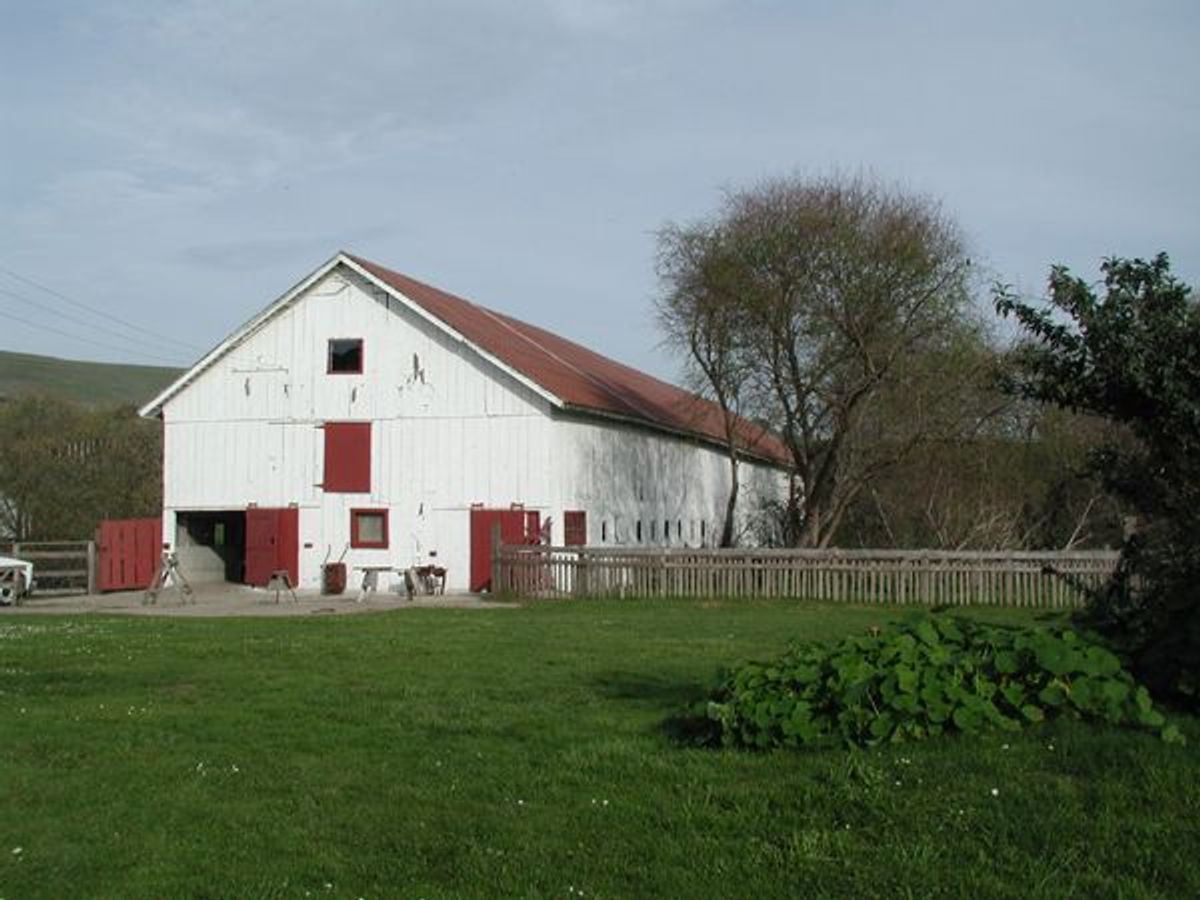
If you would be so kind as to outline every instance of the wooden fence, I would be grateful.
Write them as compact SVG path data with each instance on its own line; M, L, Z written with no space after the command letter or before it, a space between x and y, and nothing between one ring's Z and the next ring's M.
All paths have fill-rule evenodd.
M523 546L504 545L494 554L493 579L498 588L526 596L633 597L788 597L827 601L935 605L983 604L1024 607L1063 608L1080 606L1084 598L1080 588L1098 586L1109 578L1119 558L1115 551L982 552L915 550L720 550Z
M95 545L94 541L24 541L9 543L0 543L0 556L10 556L33 563L36 588L37 593L94 593L96 568Z

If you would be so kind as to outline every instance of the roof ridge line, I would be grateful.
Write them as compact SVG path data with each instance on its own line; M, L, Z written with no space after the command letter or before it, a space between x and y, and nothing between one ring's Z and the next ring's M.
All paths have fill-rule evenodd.
M545 345L511 325L504 314L498 313L460 297L506 329L578 375L582 377L616 400L627 403L636 408L643 414L653 419L656 413L643 405L638 398L619 395L601 379L563 358ZM638 371L618 361L613 361L632 371ZM585 350L589 349L581 345L576 345ZM541 330L538 326L529 326ZM560 337L559 340L570 340Z

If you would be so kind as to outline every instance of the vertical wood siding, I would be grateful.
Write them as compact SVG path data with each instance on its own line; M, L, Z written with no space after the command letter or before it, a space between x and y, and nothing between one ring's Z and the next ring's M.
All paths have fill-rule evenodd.
M357 507L388 508L391 540L387 550L350 549L344 559L352 571L355 565L409 565L427 561L432 550L449 570L449 588L467 587L470 540L469 510L474 503L504 509L517 502L553 521L552 534L561 541L563 509L586 510L589 542L600 541L601 525L615 545L633 543L636 520L685 522L685 543L703 520L709 539L718 532L728 485L728 465L720 449L630 426L557 412L548 402L387 295L345 270L335 270L316 283L164 406L164 539L173 541L177 511L298 507L300 511L300 584L318 586L322 561L340 557L350 541L350 510ZM327 421L372 423L370 492L340 494L323 492L323 432L319 426ZM365 369L361 374L326 373L328 339L362 337ZM743 510L751 510L757 495L781 496L786 483L774 469L744 465ZM660 544L680 545L675 532Z

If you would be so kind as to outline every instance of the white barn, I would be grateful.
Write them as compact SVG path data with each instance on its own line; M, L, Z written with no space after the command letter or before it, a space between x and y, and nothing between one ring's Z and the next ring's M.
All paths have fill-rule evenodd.
M506 540L518 541L548 526L554 544L710 546L719 535L730 479L719 410L708 401L544 331L349 254L338 253L222 342L140 412L162 419L164 440L164 544L177 551L186 576L263 584L273 570L287 569L300 586L317 587L326 561L343 561L351 568L375 565L405 567L435 562L447 569L450 590L487 588L490 523L500 521ZM785 452L770 436L742 421L747 458L741 467L741 510L751 510L760 498L786 496Z

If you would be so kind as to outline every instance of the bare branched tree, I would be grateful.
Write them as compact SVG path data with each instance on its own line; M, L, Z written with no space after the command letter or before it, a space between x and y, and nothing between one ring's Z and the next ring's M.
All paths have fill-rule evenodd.
M719 407L730 468L730 488L718 546L729 547L737 543L736 512L739 494L739 468L744 451L752 445L757 435L742 416L748 397L747 388L754 373L745 338L747 312L739 303L736 261L727 256L719 226L700 225L687 229L669 225L659 233L657 271L664 289L657 302L657 317L669 344L683 353L691 386L701 393L709 394Z
M1108 432L1099 421L1052 410L1039 410L1021 401L991 419L975 434L966 433L953 440L928 443L873 485L849 508L837 538L841 545L953 548L979 550L1019 550L1113 546L1121 542L1121 506L1104 496L1096 479L1085 470L1089 451Z
M772 425L789 450L802 491L789 508L788 541L803 546L827 546L851 502L876 479L927 441L945 438L981 412L958 389L973 380L981 362L979 329L972 319L970 267L959 232L932 200L897 191L865 178L783 179L728 196L716 219L686 228L672 226L660 233L660 276L667 289L659 314L674 342L687 348L715 396L719 390ZM709 342L725 365L705 366Z

